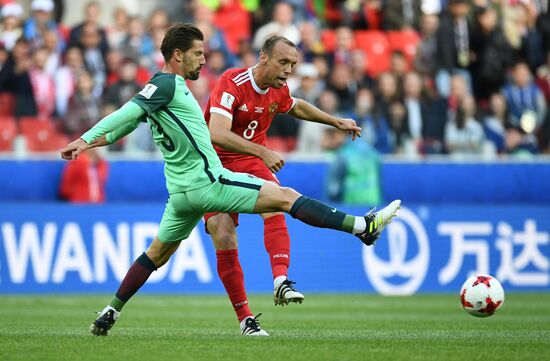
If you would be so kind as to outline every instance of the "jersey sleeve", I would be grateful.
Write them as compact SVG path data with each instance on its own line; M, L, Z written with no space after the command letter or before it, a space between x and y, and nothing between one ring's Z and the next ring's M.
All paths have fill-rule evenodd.
M220 114L232 120L233 118L234 111L240 104L240 94L235 83L227 76L223 76L218 82L210 98L210 108L208 112Z
M296 100L291 96L289 87L285 86L281 88L281 92L282 94L279 109L278 111L281 113L288 113L294 106L296 102Z
M141 91L130 100L135 103L145 110L148 116L150 115L171 102L174 96L175 90L175 76L171 74L159 76L150 80Z

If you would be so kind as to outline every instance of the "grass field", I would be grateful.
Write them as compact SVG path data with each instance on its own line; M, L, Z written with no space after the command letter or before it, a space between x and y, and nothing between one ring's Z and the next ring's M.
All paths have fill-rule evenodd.
M128 304L109 337L95 337L88 333L88 327L94 317L93 311L98 310L109 300L109 296L0 296L0 360L276 360L468 360L550 360L550 294L508 294L503 308L495 315L487 319L478 319L468 315L460 307L457 295L425 295L410 297L385 297L373 295L347 295L343 297L307 294L304 304L282 308L274 306L268 294L249 297L254 311L265 313L260 319L263 327L272 335L268 338L247 338L240 336L236 320L225 296L170 296L138 295Z

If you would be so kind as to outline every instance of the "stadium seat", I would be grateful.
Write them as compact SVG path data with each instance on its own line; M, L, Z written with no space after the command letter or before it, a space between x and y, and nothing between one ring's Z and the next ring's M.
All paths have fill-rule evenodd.
M14 111L15 105L15 97L10 93L4 92L0 92L0 116L12 116Z
M33 117L22 117L19 122L20 128L20 134L24 136L26 140L27 148L29 151L40 152L44 152L57 151L68 143L68 138L56 131L54 122L48 119L40 120Z
M321 41L324 47L326 52L330 52L334 51L336 43L336 36L334 30L330 30L326 29L328 30L323 30L321 34Z
M420 40L420 37L418 33L414 31L392 31L388 33L388 38L391 50L398 50L404 53L409 63L412 62L416 54L417 47Z
M17 127L16 122L14 117L4 117L0 116L0 151L12 151L13 147L13 142L17 134Z
M34 152L57 152L68 144L68 139L65 135L58 133L54 131L43 130L33 135L26 135L27 150Z
M383 32L379 31L355 31L355 40L358 48L362 49L365 53L367 58L367 71L371 76L376 76L380 73L389 70L391 51L387 35Z

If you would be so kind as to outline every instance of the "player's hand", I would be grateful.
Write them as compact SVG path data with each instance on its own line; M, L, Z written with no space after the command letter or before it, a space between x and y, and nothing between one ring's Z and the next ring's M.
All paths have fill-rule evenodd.
M61 155L62 159L68 160L72 160L77 159L78 155L88 148L90 146L82 139L80 138L72 142L63 149L61 151Z
M271 172L275 173L281 170L284 165L284 160L282 156L278 153L269 149L265 148L265 150L261 156L261 159Z
M342 118L338 120L338 123L336 127L341 130L348 132L352 137L353 142L357 137L361 137L361 128L356 124L355 120L354 120L350 118Z

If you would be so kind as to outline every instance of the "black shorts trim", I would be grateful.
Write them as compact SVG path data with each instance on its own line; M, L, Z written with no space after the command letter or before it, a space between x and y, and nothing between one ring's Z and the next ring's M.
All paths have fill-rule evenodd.
M218 180L221 184L228 185L236 186L250 189L254 189L259 191L261 189L261 185L256 184L252 184L238 181L232 181L228 179L224 178L220 175L218 178Z
M210 179L211 183L215 183L215 179L211 171L210 173L208 160L205 154L201 151L196 142L189 131L177 116L166 107L163 107L162 110L166 112L176 123L180 127L191 143L203 160L204 164L204 169Z

